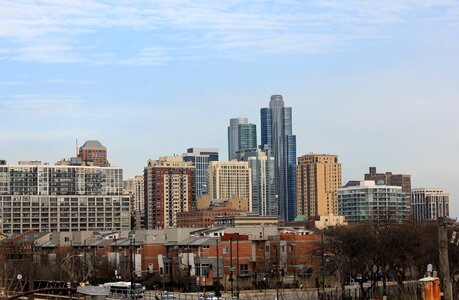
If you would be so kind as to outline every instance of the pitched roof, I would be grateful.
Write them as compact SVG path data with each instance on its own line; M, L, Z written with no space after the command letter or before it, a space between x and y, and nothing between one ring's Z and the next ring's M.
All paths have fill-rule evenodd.
M80 149L88 149L88 148L92 149L96 148L97 149L107 149L97 140L87 140L81 147Z

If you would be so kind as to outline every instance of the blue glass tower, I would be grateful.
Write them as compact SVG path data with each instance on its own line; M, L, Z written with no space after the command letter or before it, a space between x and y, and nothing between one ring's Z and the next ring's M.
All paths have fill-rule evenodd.
M296 136L292 134L292 111L291 107L285 107L283 99L281 95L272 95L268 108L261 108L261 147L270 151L275 159L275 187L278 200L279 216L286 221L292 221L296 216L296 181L295 177L296 155Z

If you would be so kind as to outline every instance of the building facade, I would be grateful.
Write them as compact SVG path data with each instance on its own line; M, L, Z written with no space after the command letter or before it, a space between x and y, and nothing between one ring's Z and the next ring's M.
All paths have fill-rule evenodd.
M78 156L86 165L90 165L103 167L107 167L110 165L107 159L107 148L102 145L99 141L95 140L87 140L79 149Z
M130 228L130 220L129 197L123 196L122 169L116 167L70 166L50 165L39 162L21 162L17 165L0 165L0 231L6 234L14 234L23 232L33 229L39 231L66 231L89 230L117 230Z
M336 155L320 154L307 154L298 158L298 164L296 168L297 192L297 215L305 215L309 217L333 214L338 215L338 190L341 186L341 166Z
M189 148L186 153L182 154L184 161L191 162L193 166L195 166L195 178L196 198L208 194L208 166L211 161L218 161L219 157L218 149L214 148Z
M231 118L230 121L230 125L228 128L228 157L229 161L237 159L237 151L251 149L257 147L257 140L256 125L248 122L248 118Z
M145 199L144 198L144 177L142 176L135 176L135 177L127 180L126 185L124 192L124 194L130 195L131 197L131 210L134 212L143 212L144 210Z
M411 175L407 174L392 174L392 172L377 173L376 167L369 167L369 173L365 174L364 177L365 180L372 180L376 182L376 184L384 185L397 186L402 187L402 191L406 194L407 201L411 206Z
M361 181L359 186L346 187L338 190L338 207L339 215L344 216L347 223L352 224L369 222L378 224L395 223L404 223L409 221L410 207L406 199L406 194L402 191L402 187L398 186L376 185L374 181Z
M294 219L296 215L296 182L295 177L296 155L296 137L292 132L292 108L284 106L284 101L281 95L272 95L268 108L261 108L261 145L263 149L271 151L272 155L275 160L275 182L276 194L278 198L278 204L279 216L286 221L290 221Z
M274 169L275 162L273 157L269 155L269 151L265 150L265 151L258 149L249 149L251 150L238 151L238 161L247 161L250 169L251 169L252 185L252 212L263 216L267 215L278 216L278 202L276 196L275 186Z
M445 193L442 189L424 188L418 188L412 190L411 194L412 206L412 214L414 221L418 222L438 220L438 218L444 217L449 218L449 193Z
M208 171L209 173L209 196L214 199L222 199L239 198L248 200L248 211L251 211L252 207L252 185L251 170L247 162L239 162L235 161L225 162L220 161L215 163L215 161L210 163Z
M145 207L146 227L149 229L158 229L176 227L177 223L176 214L180 212L188 211L195 206L195 188L194 184L195 168L191 162L185 162L182 157L176 156L170 156L166 157L162 157L158 160L149 160L148 165L144 170L145 200Z

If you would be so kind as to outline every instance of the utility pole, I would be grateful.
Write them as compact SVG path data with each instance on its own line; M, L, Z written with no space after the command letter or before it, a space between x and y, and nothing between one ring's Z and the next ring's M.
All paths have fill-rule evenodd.
M232 247L232 238L230 238L230 273L231 291L231 297L234 297L234 288L233 281L234 283L233 276L233 264Z
M219 252L218 237L216 240L216 261L217 267L216 265L217 275L217 285L215 289L215 296L217 297L221 297L220 289L220 285L219 268Z
M443 300L452 300L452 296L451 294L452 290L450 277L449 262L448 248L447 225L447 218L440 218L439 221L438 233L439 251L439 263L441 280L443 288Z
M240 273L239 275L240 270L239 257L239 233L236 233L236 239L237 237L236 244L236 280L237 286L236 291L237 289L236 294L237 300L239 300L239 295L240 291L239 284L239 279Z

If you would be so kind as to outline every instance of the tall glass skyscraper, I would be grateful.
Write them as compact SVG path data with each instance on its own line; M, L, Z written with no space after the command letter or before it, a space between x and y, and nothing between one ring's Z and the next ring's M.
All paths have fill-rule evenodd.
M191 162L196 169L195 174L195 179L196 195L197 197L208 194L208 166L211 161L218 161L219 159L218 149L214 148L188 148L186 153L183 154L184 161Z
M249 123L247 118L231 118L230 121L230 125L228 128L228 157L229 161L237 159L237 151L244 150L253 149L257 147L256 125Z
M269 108L261 108L261 148L270 150L275 160L275 185L278 202L279 216L286 221L290 221L294 219L296 215L295 209L296 207L296 180L295 176L296 156L296 136L292 134L292 111L291 107L285 107L283 99L281 95L272 95L270 101Z

